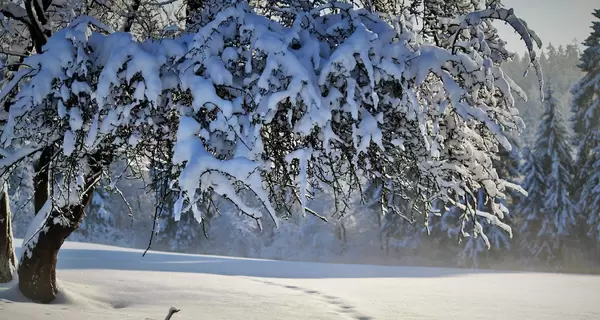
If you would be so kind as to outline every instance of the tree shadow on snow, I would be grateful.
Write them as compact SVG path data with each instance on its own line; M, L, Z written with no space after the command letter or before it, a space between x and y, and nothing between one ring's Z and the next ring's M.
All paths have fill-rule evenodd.
M141 250L110 250L90 248L71 248L67 247L60 250L58 261L58 268L63 270L92 269L173 272L196 273L271 278L304 278L308 279L329 278L393 278L438 277L457 276L475 273L489 273L494 271L426 267L407 267L324 263L281 261L198 255L165 253L149 251L144 258Z

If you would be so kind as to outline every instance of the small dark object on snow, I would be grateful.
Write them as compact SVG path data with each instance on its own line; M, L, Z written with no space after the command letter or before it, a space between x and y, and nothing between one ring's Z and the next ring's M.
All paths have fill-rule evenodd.
M173 314L178 312L181 310L174 307L171 307L169 310L169 312L165 319L166 320L170 320Z

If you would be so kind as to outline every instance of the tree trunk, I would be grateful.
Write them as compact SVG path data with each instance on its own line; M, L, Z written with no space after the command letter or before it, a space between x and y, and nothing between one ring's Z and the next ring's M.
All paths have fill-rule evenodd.
M49 172L53 150L52 151L52 147L48 146L43 149L39 158L35 165L35 174L33 182L34 182L34 213L37 214L42 208L45 204L49 196Z
M5 283L11 281L13 278L16 267L16 261L13 243L13 235L11 225L11 216L8 193L6 186L0 186L0 189L3 189L0 195L0 283Z
M47 231L41 231L38 236L37 241L32 248L23 247L25 251L22 256L18 271L19 277L19 289L25 296L35 301L43 303L50 303L55 299L58 292L56 281L56 272L57 256L60 249L65 240L80 224L85 214L85 205L81 204L58 209L52 211L46 222ZM63 221L60 223L56 223L57 220Z
M19 288L22 294L31 300L43 303L49 303L55 300L58 290L56 279L56 269L58 252L68 236L79 227L85 215L85 210L92 198L94 187L98 182L102 167L111 161L112 156L98 152L90 157L89 161L91 172L86 179L84 191L79 204L63 207L58 209L53 208L42 229L32 240L32 244L23 246L24 251L18 268L19 282Z

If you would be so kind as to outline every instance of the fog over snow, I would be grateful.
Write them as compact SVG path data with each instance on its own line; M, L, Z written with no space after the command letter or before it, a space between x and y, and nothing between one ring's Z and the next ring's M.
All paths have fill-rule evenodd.
M246 319L250 320L333 319L401 319L405 320L438 319L536 319L600 319L597 290L600 286L600 276L507 272L444 268L402 267L294 262L152 252L142 258L142 251L92 244L67 242L60 253L58 274L64 293L51 305L33 304L20 296L13 284L0 285L0 314L2 319L61 319L68 320L91 319L163 319L171 305L182 310L171 319Z

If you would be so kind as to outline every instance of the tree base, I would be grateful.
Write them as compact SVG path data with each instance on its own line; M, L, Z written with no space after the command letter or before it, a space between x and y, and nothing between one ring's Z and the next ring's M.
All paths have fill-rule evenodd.
M0 192L0 283L6 283L12 281L16 267L16 260L14 251L12 230L11 223L11 215L8 195L6 187L0 186L0 189L5 189Z
M24 247L25 251L21 260L18 271L19 279L19 288L22 294L31 300L42 303L49 303L55 300L59 290L58 289L56 278L56 269L58 252L67 237L79 226L84 215L84 207L82 205L65 208L59 211L53 210L47 220L45 227L47 231L41 231L38 236L37 242L31 247ZM55 222L60 220L60 224Z

